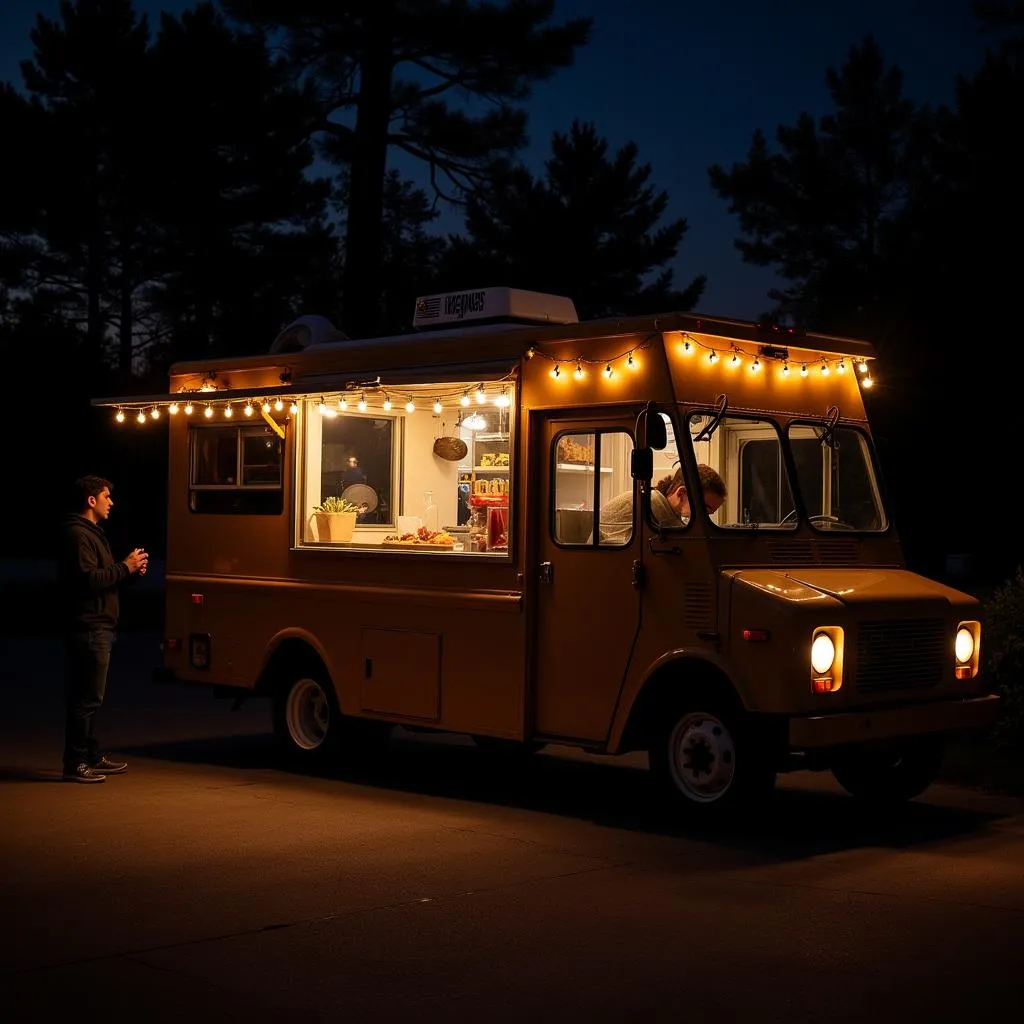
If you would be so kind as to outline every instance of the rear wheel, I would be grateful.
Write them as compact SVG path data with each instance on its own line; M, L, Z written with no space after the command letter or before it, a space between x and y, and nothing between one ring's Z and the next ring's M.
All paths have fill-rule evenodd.
M854 797L868 802L893 804L908 801L918 796L933 783L941 768L944 750L943 739L937 735L907 739L894 743L858 746L842 753L832 764L833 774L842 787Z
M298 766L321 768L372 760L386 752L392 728L388 722L356 719L341 714L332 684L323 669L306 667L284 678L274 692L274 731L288 758Z
M774 787L776 772L764 744L759 742L748 718L721 701L708 699L694 702L668 716L661 728L655 730L649 750L650 767L662 789L675 804L691 814L705 816L749 810L766 800Z
M333 688L321 672L305 670L297 672L281 681L274 694L274 731L286 754L295 762L307 764L324 764L338 753L341 718Z

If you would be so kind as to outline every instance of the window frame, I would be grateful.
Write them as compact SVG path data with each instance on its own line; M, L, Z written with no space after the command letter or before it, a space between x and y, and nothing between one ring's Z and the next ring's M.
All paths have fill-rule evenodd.
M278 444L280 472L278 482L244 483L245 450L244 437L249 436L264 436L265 432L274 433L268 425L254 422L206 423L196 421L188 424L188 441L187 448L189 473L187 499L187 506L192 515L284 515L284 483L286 459L285 447L287 436L273 435ZM230 484L197 483L198 440L204 431L224 435L235 433L235 482ZM249 494L268 495L276 492L281 498L275 511L264 508L243 508L220 509L195 507L193 494L237 494L241 498Z

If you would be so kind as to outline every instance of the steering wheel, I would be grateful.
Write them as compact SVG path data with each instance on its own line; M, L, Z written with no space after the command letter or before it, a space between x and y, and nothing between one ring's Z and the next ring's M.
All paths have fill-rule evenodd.
M848 531L854 531L856 527L842 521L839 517L823 514L808 516L808 522L812 524L818 524L829 523L828 529L834 529ZM780 522L780 526L784 525L788 522L794 520L796 516L796 508L787 513Z
M819 515L810 516L808 521L812 524L828 523L828 529L832 529L848 531L853 531L857 528L842 520L838 517L830 515L819 514Z

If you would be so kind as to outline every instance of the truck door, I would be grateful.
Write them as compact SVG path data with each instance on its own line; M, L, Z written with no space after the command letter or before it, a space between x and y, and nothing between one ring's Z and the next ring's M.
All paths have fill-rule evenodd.
M562 413L536 413L530 432L535 444L533 465L539 477L532 519L535 539L530 569L535 574L533 688L534 732L543 735L602 740L607 736L640 621L641 592L634 584L634 563L640 559L640 533L630 464L635 416L618 411L613 417L584 417Z

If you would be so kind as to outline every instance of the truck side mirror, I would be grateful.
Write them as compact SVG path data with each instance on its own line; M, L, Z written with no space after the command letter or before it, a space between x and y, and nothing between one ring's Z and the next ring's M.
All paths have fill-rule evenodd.
M664 420L653 402L648 402L643 411L639 414L636 425L636 440L637 448L648 448L654 450L663 450L667 444L667 433Z
M664 420L657 410L653 402L649 402L637 419L636 430L636 447L631 455L631 473L634 480L641 480L649 483L653 476L653 450L664 450L667 444L667 433Z
M646 448L635 448L631 454L631 475L634 480L640 480L649 483L653 476L653 450L647 446Z

